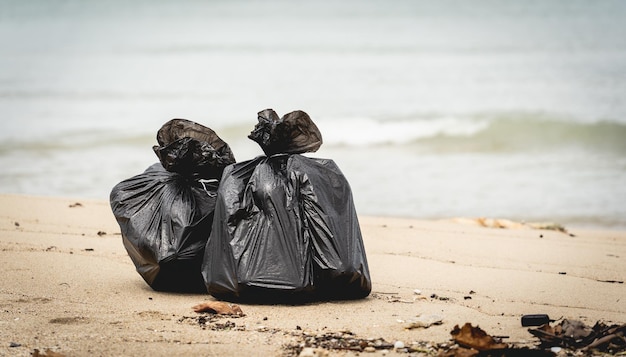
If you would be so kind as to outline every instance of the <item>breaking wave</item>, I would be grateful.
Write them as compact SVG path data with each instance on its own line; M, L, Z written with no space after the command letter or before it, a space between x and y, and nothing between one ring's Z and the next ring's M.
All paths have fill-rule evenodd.
M323 120L318 125L323 134L325 145L362 147L388 145L399 146L412 146L442 152L476 151L487 152L501 152L567 149L576 148L618 153L626 153L626 124L612 121L583 122L543 115L521 115L500 115L465 117L444 117L389 120L358 119L344 120Z
M380 120L368 118L320 118L315 120L322 133L325 147L345 148L390 147L411 150L424 150L438 153L471 152L523 152L528 151L581 149L607 153L626 154L626 123L611 121L584 122L555 116L523 114L495 115L418 117ZM111 147L141 147L150 150L152 145L156 144L155 131L123 132L116 130L80 130L50 134L44 139L40 137L20 138L5 138L0 144L0 155L15 151L40 152L81 150ZM248 141L247 137L254 125L237 123L212 127L222 138L231 144L238 145L237 140Z

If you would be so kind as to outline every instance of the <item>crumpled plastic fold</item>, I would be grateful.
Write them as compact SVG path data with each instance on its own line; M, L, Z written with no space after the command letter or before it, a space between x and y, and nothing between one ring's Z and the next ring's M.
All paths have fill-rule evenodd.
M259 112L259 121L250 138L258 142L268 155L230 165L225 169L217 194L214 223L206 246L202 272L208 292L218 298L227 300L274 301L280 300L345 299L363 298L371 292L371 283L364 245L349 183L333 160L307 157L298 153L317 149L321 143L321 135L306 113L287 114L284 118L297 118L290 130L281 127L286 121L276 122L277 115L270 110Z
M160 145L153 148L161 162L150 166L144 172L122 181L113 188L110 195L110 202L113 213L120 227L124 246L137 271L153 290L187 292L207 292L201 273L201 266L207 239L212 227L218 180L226 166L236 161L228 145L219 138L212 130L201 125L184 119L174 119L163 125L156 136Z

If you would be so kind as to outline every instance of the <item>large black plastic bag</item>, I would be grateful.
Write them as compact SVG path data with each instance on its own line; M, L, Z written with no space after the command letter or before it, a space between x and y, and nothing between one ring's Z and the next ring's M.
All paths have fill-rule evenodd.
M349 299L366 297L372 290L365 250L349 184L333 160L306 157L298 153L317 150L322 142L321 134L306 113L299 111L291 113L280 119L272 109L259 112L259 123L249 137L259 143L267 155L228 166L224 172L218 193L213 228L206 248L202 271L208 292L219 299L256 301L260 302L284 300L291 301L317 299Z
M158 146L152 147L162 163L155 163L142 173L121 182L114 187L110 196L111 208L120 226L124 245L139 274L155 291L207 292L200 272L205 246L212 226L218 181L226 166L236 161L228 145L220 139L214 131L197 123L182 119L173 119L162 126L157 135Z

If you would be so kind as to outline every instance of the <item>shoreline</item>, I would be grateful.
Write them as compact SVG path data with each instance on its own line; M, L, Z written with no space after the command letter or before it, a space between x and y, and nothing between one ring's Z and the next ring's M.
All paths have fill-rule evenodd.
M0 355L30 355L36 349L43 352L47 349L66 355L288 355L286 345L298 343L301 333L349 333L360 338L379 338L392 342L430 341L437 343L449 342L451 330L468 322L494 336L507 336L504 342L519 345L532 345L539 341L519 324L523 314L547 314L553 319L565 318L580 320L591 326L598 321L622 324L626 322L626 301L623 297L626 263L626 231L570 229L565 232L526 227L492 228L453 219L437 220L359 216L373 284L372 294L363 300L319 302L301 305L264 305L240 304L245 316L221 318L203 326L191 307L201 302L215 300L207 294L183 294L154 292L140 277L123 247L120 232L107 201L101 200L0 194L0 262L3 266L0 293L2 307ZM443 323L425 328L406 328L420 316L440 317ZM331 355L354 355L354 352L330 350Z

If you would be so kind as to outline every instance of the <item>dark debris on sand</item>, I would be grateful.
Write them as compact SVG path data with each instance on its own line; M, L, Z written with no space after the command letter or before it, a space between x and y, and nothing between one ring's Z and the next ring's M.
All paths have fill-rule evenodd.
M254 330L263 333L280 334L291 337L291 341L282 346L284 356L289 357L298 356L302 357L309 356L322 357L334 352L358 355L379 352L391 352L413 356L466 357L505 357L528 356L533 357L556 356L600 356L615 355L626 356L626 324L618 325L608 325L599 321L592 327L585 325L582 321L563 319L552 324L547 323L535 328L528 328L529 333L540 339L535 346L520 346L502 341L502 337L492 336L477 326L467 323L460 327L456 325L450 333L452 338L448 341L439 343L420 341L415 342L389 341L382 338L361 338L349 330L337 331L304 331L298 325L294 330L273 329L260 327ZM179 319L178 323L190 323L212 331L247 331L246 323L237 324L234 319L244 319L245 314L229 314L203 313L195 316L184 316Z

